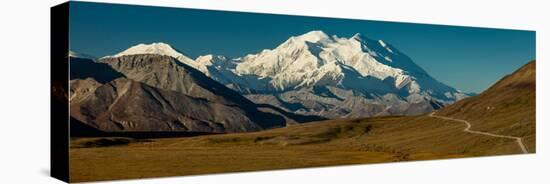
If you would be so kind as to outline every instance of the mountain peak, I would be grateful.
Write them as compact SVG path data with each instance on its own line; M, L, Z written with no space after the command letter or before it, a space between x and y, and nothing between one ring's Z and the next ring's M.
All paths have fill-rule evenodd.
M195 61L186 56L175 49L170 45L166 43L160 42L155 42L150 44L146 44L142 43L131 47L115 55L109 57L119 57L131 55L150 54L152 54L168 56L172 57L183 63L192 67L197 68L196 63Z
M268 92L301 89L306 89L313 86L329 86L349 90L365 92L365 95L383 95L389 93L397 94L405 92L409 95L413 95L409 100L413 101L425 96L436 99L444 104L457 100L456 94L463 94L455 89L440 82L431 77L408 57L384 41L367 38L358 32L349 38L334 36L330 37L322 31L311 31L304 34L292 37L272 50L265 50L259 53L242 58L231 68L226 71L232 76L256 76L256 78L250 77L243 80L242 86L247 86L256 91ZM385 85L384 89L371 89L371 86ZM267 85L262 85L265 81L269 81ZM409 97L402 95L403 99Z
M118 57L126 55L147 54L153 54L170 55L170 56L174 54L180 55L182 53L177 52L171 45L161 42L154 42L156 43L146 44L142 43L131 47L122 52L119 53L114 56Z
M364 40L364 38L362 34L360 33L356 33L349 39L354 39L359 41Z
M154 42L150 44L139 44L139 45L147 47L151 47L161 49L171 50L175 50L171 45L163 42Z
M327 34L322 31L318 30L314 30L312 31L311 31L296 37L298 39L304 41L313 42L313 43L326 39L330 38L329 37Z

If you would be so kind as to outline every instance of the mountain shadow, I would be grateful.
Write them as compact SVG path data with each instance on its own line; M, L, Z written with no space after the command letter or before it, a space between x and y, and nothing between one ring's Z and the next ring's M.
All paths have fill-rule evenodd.
M107 83L117 78L126 77L118 71L112 69L109 65L102 63L98 63L90 59L84 58L70 57L70 80L76 79L80 79L93 78L97 81L103 84Z

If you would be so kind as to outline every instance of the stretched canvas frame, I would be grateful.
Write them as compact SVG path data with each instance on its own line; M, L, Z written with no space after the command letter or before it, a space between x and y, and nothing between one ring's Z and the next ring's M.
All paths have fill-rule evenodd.
M535 31L480 28L280 15L80 2L71 1L51 8L51 176L67 182L73 182L172 176L343 165L536 153L535 106ZM458 55L479 54L478 48L488 48L486 58L514 58L496 62L487 60L487 66L499 68L473 77L482 83L449 79L443 73L464 72L463 68L444 68L445 72L435 71L438 75L465 88L483 88L478 91L460 91L430 75L436 67L426 70L427 60L422 65L400 48L399 43L420 58L427 58L430 49L442 47L457 48ZM490 36L481 46L459 47L440 45L410 47L412 39L395 36L401 34L419 34L420 30L429 31L422 34L449 38L448 43L460 43L453 40ZM115 36L109 44L101 37L117 35L115 31L108 31L110 25L124 14L122 10L132 10L151 17L143 22L127 19L130 23L118 22L134 29L122 30L135 37ZM163 18L201 25L198 21L243 23L230 30L212 27L172 26L151 28L147 23L170 25L162 22ZM377 25L383 38L371 39L356 29L357 34L341 35L329 33L325 29L342 34L365 25ZM504 40L503 35L517 48L511 52L493 52ZM259 19L268 23L259 25L256 37L251 35L247 22L257 23ZM284 25L289 27L264 33L267 24ZM220 42L220 46L209 46L197 40L207 31L212 37L201 37L204 42ZM217 55L216 51L227 53L240 52L240 57ZM104 55L96 57L74 51L78 49ZM101 19L93 15L110 15L115 20ZM218 34L236 38L216 40ZM87 24L96 31L82 31ZM266 45L253 39L272 41ZM181 35L194 45L190 45L180 39ZM381 39L399 41L397 45ZM242 41L224 43L242 37ZM195 57L187 56L186 52L196 53ZM311 29L304 32L302 24ZM497 53L505 57L492 57ZM464 61L465 65L476 63Z

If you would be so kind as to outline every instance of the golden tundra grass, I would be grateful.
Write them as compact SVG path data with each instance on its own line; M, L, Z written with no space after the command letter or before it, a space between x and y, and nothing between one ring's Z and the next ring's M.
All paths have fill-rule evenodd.
M279 169L371 163L465 157L521 153L519 147L513 140L480 135L463 132L465 125L459 122L439 119L426 116L416 116L414 117L390 117L359 119L344 119L298 125L258 132L247 133L212 135L183 138L172 138L141 140L125 138L84 138L72 140L70 152L70 177L73 182L86 181L170 176Z

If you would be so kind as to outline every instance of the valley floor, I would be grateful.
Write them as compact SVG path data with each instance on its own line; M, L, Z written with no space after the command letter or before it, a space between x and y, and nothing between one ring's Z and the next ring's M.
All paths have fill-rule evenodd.
M411 117L386 117L362 119L343 119L304 124L257 132L200 136L183 138L139 139L106 137L102 138L75 138L71 139L70 160L70 176L72 182L171 176L280 169L388 162L498 155L523 153L515 140L469 133L464 131L465 123L422 115ZM528 141L527 145L535 145Z

